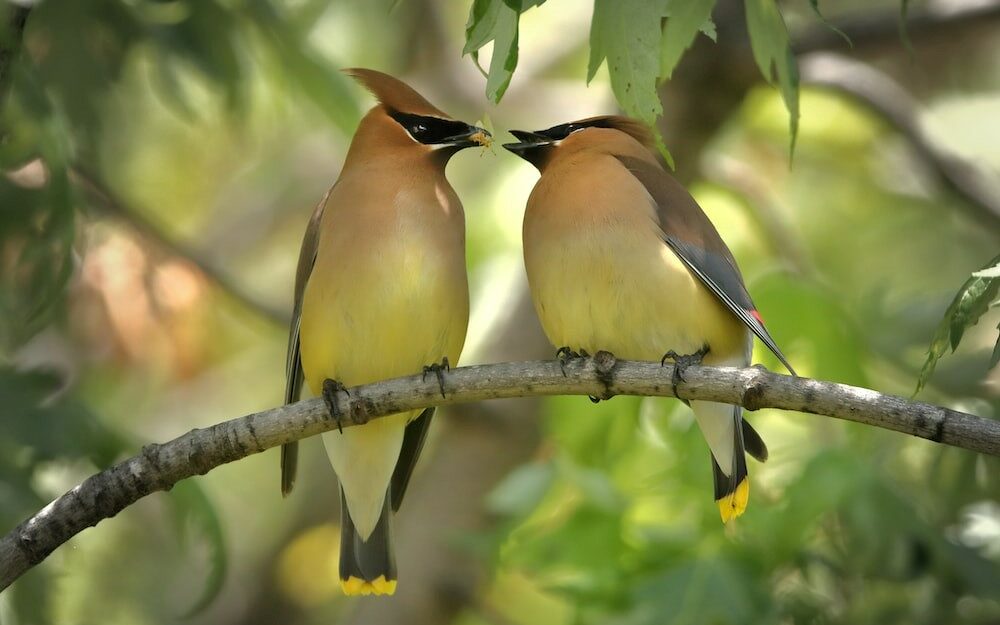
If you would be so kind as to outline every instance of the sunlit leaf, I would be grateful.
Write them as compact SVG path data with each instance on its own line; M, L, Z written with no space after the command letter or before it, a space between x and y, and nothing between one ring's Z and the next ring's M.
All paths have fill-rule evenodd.
M788 32L775 0L745 0L747 25L750 36L753 56L765 79L779 87L789 116L791 138L790 153L794 152L799 120L799 78L797 64L791 48Z
M972 275L975 277L986 278L1000 278L1000 264L988 268L974 272Z
M1000 277L992 277L989 272L1000 263L999 255L984 266L983 270L972 275L961 287L948 308L936 331L928 350L928 355L919 376L915 393L922 389L933 373L937 362L950 348L952 352L956 350L967 328L974 326L987 311L1000 292ZM991 364L995 364L998 357L995 347Z
M709 36L714 39L714 24L711 20L711 15L715 4L715 0L671 0L668 6L669 10L669 15L663 30L661 50L660 77L665 80L670 78L683 53L691 46L699 32L705 32L706 24L711 27Z
M663 111L657 90L661 62L658 56L662 35L660 24L667 12L663 0L595 0L590 37L590 53L587 79L589 83L606 58L612 89L618 102L626 114L641 120L653 129L657 148L672 168L673 161L656 126L656 121Z
M466 27L466 43L463 49L463 55L471 55L478 66L478 51L489 42L493 41L493 50L487 77L486 95L494 104L500 101L508 87L518 62L518 39L520 13L532 7L542 4L545 0L474 0Z

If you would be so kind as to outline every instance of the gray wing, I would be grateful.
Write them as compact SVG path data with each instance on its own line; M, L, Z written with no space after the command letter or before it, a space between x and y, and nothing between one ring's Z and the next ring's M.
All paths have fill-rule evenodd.
M746 288L734 258L715 228L687 190L658 165L634 157L618 156L619 160L646 189L657 205L661 226L665 234L664 241L697 278L774 353L792 375L797 375L769 333Z
M293 313L290 328L286 362L286 388L284 400L286 404L299 401L304 381L304 376L301 364L299 334L303 294L315 261L319 237L319 226L327 199L332 191L331 187L314 210L304 235L297 268L294 295ZM293 489L296 477L298 454L298 441L281 446L281 491L283 496L287 496Z

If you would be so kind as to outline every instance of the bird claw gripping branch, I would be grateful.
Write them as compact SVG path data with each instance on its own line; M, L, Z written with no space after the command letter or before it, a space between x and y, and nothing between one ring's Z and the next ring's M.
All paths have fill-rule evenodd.
M446 398L444 386L444 372L450 372L450 365L449 360L446 356L442 358L441 363L435 363L423 367L423 373L422 378L425 382L428 373L434 373L438 381L440 391L442 398Z
M323 383L322 395L331 416L335 420L339 432L343 434L342 423L343 412L340 409L337 399L337 393L342 391L350 397L350 392L339 380L325 379Z
M688 402L677 395L677 385L681 382L685 382L684 373L688 367L701 364L704 357L709 351L709 347L706 345L694 353L682 355L673 350L666 352L661 360L661 366L664 366L667 360L671 360L675 363L671 379L672 392L675 397L687 404Z

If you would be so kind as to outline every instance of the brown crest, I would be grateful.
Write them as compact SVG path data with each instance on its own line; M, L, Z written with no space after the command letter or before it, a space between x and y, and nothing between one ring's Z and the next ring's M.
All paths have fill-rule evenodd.
M401 81L385 73L365 68L349 68L342 70L348 75L354 78L364 86L388 109L392 111L452 119L448 115L435 107L413 89Z

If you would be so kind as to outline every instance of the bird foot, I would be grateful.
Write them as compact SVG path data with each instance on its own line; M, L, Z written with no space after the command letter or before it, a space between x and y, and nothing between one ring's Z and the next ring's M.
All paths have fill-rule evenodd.
M566 377L566 372L565 368L568 363L574 360L590 357L587 351L582 349L578 352L574 351L568 346L561 346L556 352L556 359L559 361L561 370L564 377Z
M342 425L342 421L343 413L340 409L337 399L337 393L342 391L350 397L350 392L340 381L328 378L324 380L322 390L322 396L331 416L335 420L339 432L343 434Z
M434 373L438 381L440 391L442 398L446 398L444 386L444 372L450 372L450 365L449 360L446 355L439 363L435 363L423 367L423 374L422 378L425 382L428 373Z
M703 347L694 353L682 355L673 350L666 352L661 360L661 366L664 366L667 360L673 360L674 366L671 381L673 395L677 398L687 403L687 401L677 396L677 387L679 383L685 381L684 372L689 366L701 364L704 357L709 351L708 345L704 345Z

